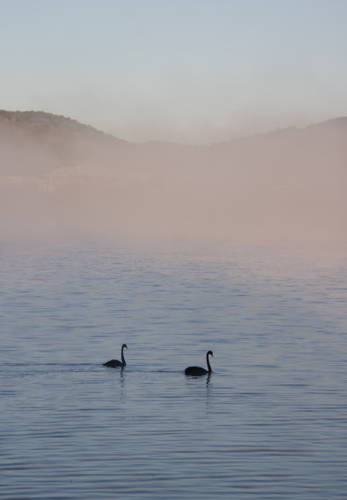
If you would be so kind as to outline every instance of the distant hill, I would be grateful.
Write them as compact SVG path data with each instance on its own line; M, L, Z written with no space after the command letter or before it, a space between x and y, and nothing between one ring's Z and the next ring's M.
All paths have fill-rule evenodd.
M71 135L82 137L88 137L93 140L97 139L120 144L127 142L104 133L88 125L84 125L73 119L48 113L43 112L27 111L23 112L17 111L15 112L0 110L0 126L5 130L20 131L25 132L34 138L42 137L47 134L61 134L67 137Z
M72 119L47 113L30 111L22 112L18 111L14 112L0 110L0 175L20 175L29 176L42 175L56 168L88 162L114 163L118 155L128 148L129 143L97 130L89 125L84 125Z
M66 117L40 112L29 111L23 112L13 112L1 110L0 115L0 175L41 176L53 170L64 167L73 167L81 164L92 163L116 171L148 172L158 174L172 174L189 179L200 186L206 183L210 186L214 184L233 185L258 182L272 184L306 182L315 178L345 179L347 167L347 117L333 119L301 129L291 127L249 137L231 139L230 141L208 146L190 146L164 142L150 142L143 144L135 144L127 142Z

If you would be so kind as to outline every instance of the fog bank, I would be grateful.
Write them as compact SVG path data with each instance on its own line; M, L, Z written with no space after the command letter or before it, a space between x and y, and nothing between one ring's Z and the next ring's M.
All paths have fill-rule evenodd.
M337 243L346 241L346 213L347 118L336 119L303 129L292 128L218 144L198 147L159 142L140 145L125 142L69 119L43 113L18 113L0 112L0 237L15 237L90 235L98 237L161 239L176 238L210 240L228 240L238 243Z

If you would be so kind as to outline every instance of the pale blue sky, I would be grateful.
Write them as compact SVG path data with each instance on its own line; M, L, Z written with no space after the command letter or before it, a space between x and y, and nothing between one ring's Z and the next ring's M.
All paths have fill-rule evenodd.
M221 141L236 135L244 135L294 125L300 126L347 114L347 0L4 0L0 0L0 60L1 82L0 108L11 110L41 110L70 117L131 141L172 140L195 143Z

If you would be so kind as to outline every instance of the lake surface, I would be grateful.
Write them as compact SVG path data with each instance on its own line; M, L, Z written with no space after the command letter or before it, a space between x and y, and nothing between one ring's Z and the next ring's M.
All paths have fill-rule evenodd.
M234 247L230 244L190 244L179 242L156 245L79 239L67 241L3 241L0 245L0 405L0 497L8 499L222 499L347 499L347 260L345 248ZM206 351L213 350L211 377L189 378L183 371L189 365L205 366ZM120 359L120 346L127 343L125 370L102 367L110 358Z

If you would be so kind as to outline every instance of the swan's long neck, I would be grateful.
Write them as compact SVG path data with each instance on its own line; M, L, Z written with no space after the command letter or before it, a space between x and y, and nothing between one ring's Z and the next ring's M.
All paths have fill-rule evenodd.
M126 366L126 361L125 361L123 352L124 350L124 346L122 346L121 353L121 360L123 365Z
M212 371L209 361L209 357L210 353L208 352L206 356L206 359L208 368L208 372L211 373Z

